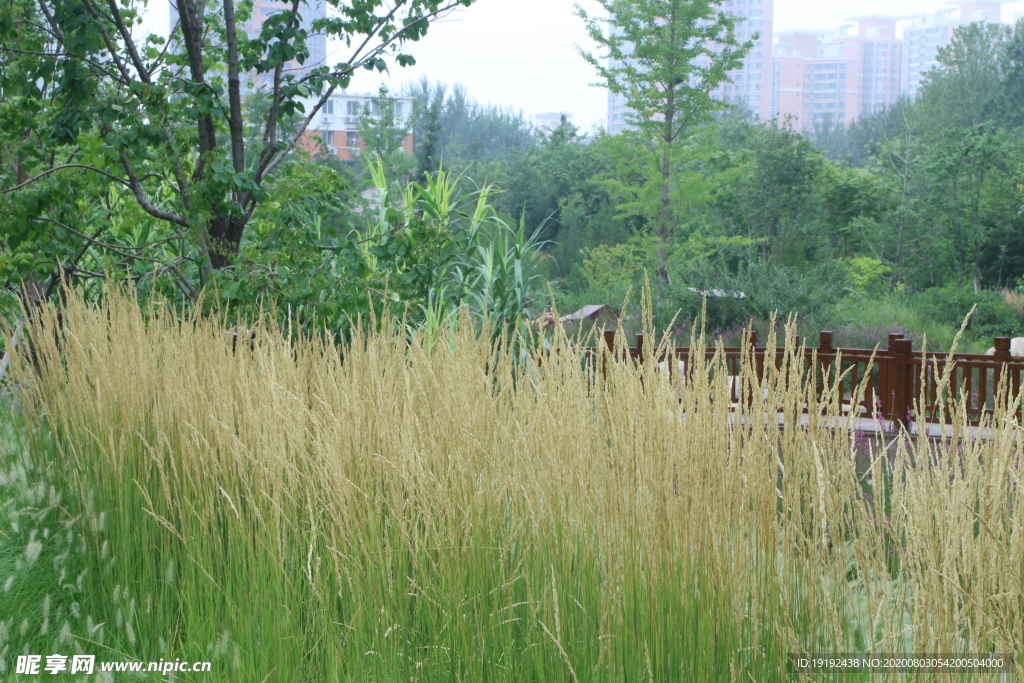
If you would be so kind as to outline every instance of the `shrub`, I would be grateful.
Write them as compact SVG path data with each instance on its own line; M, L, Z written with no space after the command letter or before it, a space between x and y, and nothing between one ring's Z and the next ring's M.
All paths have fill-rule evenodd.
M910 295L909 304L920 310L922 314L950 326L959 327L973 308L978 307L968 323L968 329L974 337L988 338L999 336L1014 336L1020 332L1021 322L1018 312L1004 301L1003 295L999 292L984 290L976 292L966 289L945 287L928 289Z

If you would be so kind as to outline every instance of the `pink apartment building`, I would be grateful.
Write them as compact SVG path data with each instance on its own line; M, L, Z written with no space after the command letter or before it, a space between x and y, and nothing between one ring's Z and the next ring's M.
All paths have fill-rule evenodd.
M851 34L847 25L834 32L795 31L779 34L779 41L774 47L772 111L780 121L788 120L795 129L810 132L817 129L849 124L862 115L881 110L895 102L900 94L902 43L896 36L896 17L870 16L856 19L856 31Z

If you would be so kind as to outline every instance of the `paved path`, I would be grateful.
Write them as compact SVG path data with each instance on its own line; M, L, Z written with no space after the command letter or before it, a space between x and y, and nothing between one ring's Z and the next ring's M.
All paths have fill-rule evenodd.
M858 432L875 433L894 433L891 421L879 419L861 417L853 419L853 425L849 424L850 417L844 416L838 418L837 426L842 429L851 429ZM947 424L925 423L926 434L930 438L952 437L955 425ZM982 428L968 425L964 433L967 438L984 440L993 438L992 427ZM909 430L911 435L916 436L919 432L919 424L913 423ZM801 425L805 426L809 424L810 415L804 413L801 417ZM783 424L785 416L781 413L777 413L778 424ZM735 412L730 417L730 424L735 418ZM832 418L822 417L821 420L829 420ZM770 418L766 414L766 420ZM733 408L737 407L733 403Z

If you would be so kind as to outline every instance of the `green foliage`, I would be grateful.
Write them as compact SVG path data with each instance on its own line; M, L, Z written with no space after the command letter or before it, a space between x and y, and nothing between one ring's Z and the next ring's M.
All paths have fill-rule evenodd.
M968 324L968 329L973 336L988 340L996 336L1020 336L1021 322L1018 312L1004 301L1002 295L997 292L944 287L932 288L913 294L910 298L910 304L925 316L947 326L959 326L975 306L977 307Z
M714 207L716 222L722 222L728 234L761 239L761 256L777 263L803 267L810 260L815 260L824 245L816 220L821 214L821 178L825 165L820 152L813 144L792 130L774 122L761 126L753 126L741 121L731 120L724 125L719 135L720 143L727 153L718 162L734 169L731 182L724 184Z
M765 263L758 263L743 270L736 278L735 285L748 293L749 303L747 309L753 318L768 319L775 311L780 315L795 313L820 320L840 299L845 292L845 284L841 271L832 263L823 263L803 272L791 268L772 266Z
M867 257L850 257L843 262L847 275L847 279L853 292L863 296L876 296L882 293L885 288L884 278L891 274L892 268L877 258Z
M232 313L252 318L270 305L282 316L289 316L301 329L347 335L355 319L390 314L402 316L411 329L455 318L461 306L467 306L480 320L507 321L514 327L527 311L537 276L535 270L540 244L521 227L515 231L497 217L490 203L491 187L460 196L457 180L443 170L425 177L423 183L391 184L383 159L375 158L368 166L376 196L362 215L348 209L343 199L348 188L346 179L327 167L297 163L285 168L273 189L275 201L264 204L234 268L213 273L217 304Z
M659 238L658 269L661 280L667 279L666 253L679 225L689 217L693 208L705 202L713 186L699 169L691 167L695 158L705 155L699 141L693 138L694 129L711 120L712 114L726 106L711 96L714 90L729 79L728 72L740 66L754 43L737 41L734 16L722 10L716 0L599 0L608 18L593 18L578 6L578 15L585 21L590 38L607 53L599 56L581 50L582 55L596 70L600 79L613 95L622 96L630 110L630 128L612 143L616 173L603 177L613 190L623 214L650 221Z
M593 194L596 190L588 185L588 181L608 167L597 145L580 135L577 128L564 119L559 127L550 132L540 131L538 144L513 152L508 159L508 169L501 194L495 203L508 215L523 216L528 226L541 229L543 238L547 240L557 240L563 227L563 201L575 193Z
M432 84L425 78L410 87L407 93L414 98L414 117L413 128L420 173L432 172L443 167L459 174L467 172L480 182L494 182L501 163L511 155L530 148L537 142L533 130L522 114L496 106L484 106L475 101L462 86L450 88L440 83Z
M982 22L976 22L956 28L948 45L939 48L937 57L939 66L926 73L921 89L920 104L926 116L926 124L935 131L973 127L988 121L998 113L1004 66L1003 53L1015 30L1005 24Z
M626 243L611 245L601 245L584 251L585 256L579 270L587 286L596 293L602 303L613 302L618 303L624 299L626 292L641 282L646 274L654 272L657 266L657 237L649 235L634 235Z
M0 277L9 288L28 280L52 295L66 282L101 278L126 269L136 281L155 271L176 281L184 297L193 298L215 271L230 267L281 166L293 160L304 133L306 116L315 113L335 89L347 87L356 68L384 69L391 58L401 66L414 62L404 47L423 36L432 20L473 0L415 0L387 10L382 0L354 0L339 15L313 22L311 29L354 47L346 61L300 73L286 66L304 63L310 54L297 3L266 16L260 36L251 37L241 28L251 15L251 3L228 0L211 4L182 0L176 5L181 17L168 40L138 34L138 16L145 2L128 0L97 10L89 0L56 0L39 4L17 0L0 7L0 89L0 159L0 231L7 236L0 262ZM242 83L260 75L268 88L244 104ZM149 240L128 244L120 226L126 216Z
M821 186L819 190L821 197L823 218L828 227L832 252L838 256L861 250L865 247L865 236L875 232L878 224L890 207L892 199L891 193L879 177L863 169L847 168L829 164L824 167L820 179Z

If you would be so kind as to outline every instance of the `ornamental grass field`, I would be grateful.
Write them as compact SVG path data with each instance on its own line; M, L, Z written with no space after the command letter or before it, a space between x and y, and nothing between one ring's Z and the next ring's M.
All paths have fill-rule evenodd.
M0 483L0 678L13 681L17 654L88 653L107 660L211 660L211 673L155 676L145 680L269 682L372 681L555 681L1010 680L1011 675L794 675L787 670L789 653L1020 653L1024 622L1024 539L1019 494L1024 433L1006 411L996 413L991 440L972 441L962 428L944 442L887 433L862 445L853 433L828 426L841 407L829 392L818 398L793 357L761 382L745 368L742 380L754 400L730 415L726 376L696 354L688 383L672 383L653 361L587 360L566 341L542 363L479 336L467 320L428 343L389 330L357 337L342 349L318 338L291 342L282 331L262 330L253 349L225 338L230 325L214 317L181 319L158 309L143 311L131 296L113 292L96 307L72 297L62 315L62 334L35 333L39 370L17 361L5 410ZM804 407L815 417L799 427Z

